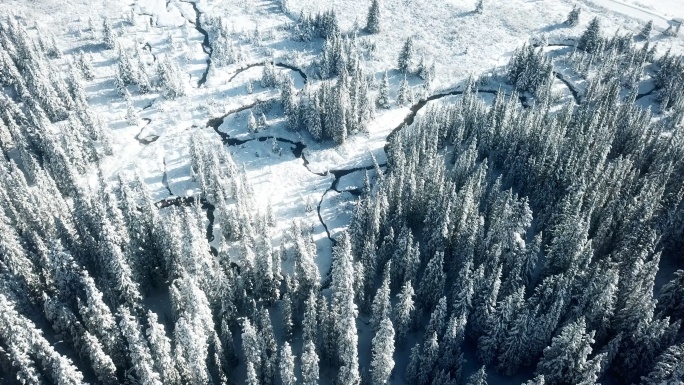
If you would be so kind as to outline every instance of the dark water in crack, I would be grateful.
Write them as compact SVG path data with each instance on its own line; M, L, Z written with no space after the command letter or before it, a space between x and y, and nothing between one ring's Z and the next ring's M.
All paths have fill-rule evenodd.
M567 80L563 77L563 75L558 72L554 71L553 75L567 86L571 93L574 99L576 104L580 104L581 99L580 98L578 90L574 88L574 86Z
M156 135L152 135L146 138L142 138L142 139L139 137L143 130L151 123L151 119L147 118L140 119L146 121L146 124L140 129L139 133L134 136L135 140L139 142L142 145L148 145L154 142L160 138Z
M308 78L305 72L301 69L295 66L283 63L277 62L273 62L274 66L289 69L298 73L302 77L304 85L308 82ZM251 68L260 66L264 66L269 62L259 62L255 63L249 64L239 69L229 78L227 82L230 82L241 73Z
M207 31L201 26L201 13L197 7L197 2L183 1L192 5L194 11L196 16L193 24L195 28L199 33L203 35L203 40L201 44L204 52L209 56L206 62L206 68L201 77L196 84L198 88L205 84L206 82L211 62L212 49L209 40L209 35Z

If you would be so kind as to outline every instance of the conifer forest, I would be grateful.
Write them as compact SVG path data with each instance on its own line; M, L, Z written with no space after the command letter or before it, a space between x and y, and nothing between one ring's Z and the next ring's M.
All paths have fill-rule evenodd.
M0 384L207 385L502 385L684 385L684 55L684 0L211 0L0 0Z

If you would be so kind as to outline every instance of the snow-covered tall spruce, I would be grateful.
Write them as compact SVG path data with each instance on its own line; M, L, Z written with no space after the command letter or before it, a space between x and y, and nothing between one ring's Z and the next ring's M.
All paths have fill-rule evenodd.
M577 6L574 6L572 10L569 13L565 22L565 24L571 27L577 26L579 22L579 17L581 12L581 8Z
M369 33L374 34L378 34L381 30L381 13L379 0L373 0L369 9L366 21L366 29Z
M413 37L408 37L405 42L397 60L397 67L399 71L405 74L409 73L411 70L414 53L413 41Z

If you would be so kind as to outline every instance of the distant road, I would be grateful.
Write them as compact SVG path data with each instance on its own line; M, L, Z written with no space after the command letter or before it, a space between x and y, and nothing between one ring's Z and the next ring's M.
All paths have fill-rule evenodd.
M636 6L637 5L628 4L618 0L590 0L590 2L607 9L624 15L632 18L639 19L644 21L653 20L654 25L662 29L668 28L669 24L669 19L666 17L654 11Z

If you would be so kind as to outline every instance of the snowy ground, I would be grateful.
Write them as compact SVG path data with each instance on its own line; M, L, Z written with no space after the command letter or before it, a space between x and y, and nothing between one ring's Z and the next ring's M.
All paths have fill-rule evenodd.
M365 22L365 2L360 12L357 0L290 1L289 14L283 14L275 1L213 0L198 1L197 8L205 15L201 20L211 35L206 16L223 16L244 57L243 62L211 70L205 84L198 88L197 82L206 70L207 55L202 48L203 35L195 29L196 14L191 4L175 0L147 0L129 4L117 1L95 3L73 0L66 6L54 0L42 1L40 5L8 0L0 6L29 20L27 15L58 36L64 53L73 53L82 50L91 55L97 78L86 85L91 105L112 131L116 155L102 167L112 178L121 170L136 170L142 175L156 200L174 196L196 195L200 190L190 177L189 138L194 130L206 129L207 121L258 101L265 102L277 99L277 90L259 87L262 66L256 66L240 72L247 65L273 60L306 69L320 50L320 42L304 43L291 41L286 27L300 11L315 12L333 8L337 11L343 32ZM580 3L582 10L580 26L568 28L562 24L573 3L559 0L487 2L484 14L473 13L474 1L448 1L438 2L416 0L408 2L383 2L383 31L377 35L360 37L376 44L377 49L363 65L378 77L388 69L394 93L401 76L393 70L398 52L407 37L413 36L418 56L423 55L436 63L437 77L434 89L452 90L469 75L485 73L506 63L513 50L525 42L546 34L551 42L580 34L592 16L607 9L613 12L601 16L604 32L617 29L638 31L646 20L653 19L659 29L667 27L666 20L678 16L684 6L678 1L593 0ZM285 130L281 112L277 107L265 110L268 128L256 134L247 132L248 110L227 116L219 129L234 138L245 140L273 136L306 144L303 154L309 163L307 167L292 152L287 142L255 141L227 148L238 165L244 164L259 203L271 202L278 220L278 231L289 228L294 219L313 225L319 251L321 273L327 272L330 246L326 230L319 220L317 209L307 211L307 206L320 204L320 216L333 237L347 225L356 197L345 191L359 189L364 173L351 173L338 182L337 191L331 190L333 178L328 171L367 168L386 161L383 149L387 135L402 122L408 111L407 107L378 110L366 133L356 134L340 147L315 143L309 137ZM132 95L141 120L139 125L129 125L124 118L126 111L124 100L115 93L113 79L117 53L101 50L98 36L89 29L89 18L97 31L101 29L101 15L107 14L125 50L140 49L151 75L157 62L169 54L187 75L187 96L170 102L157 95ZM304 87L304 80L294 71L278 68L294 78L297 89ZM125 21L132 8L136 15L134 27ZM261 38L260 44L253 44L251 38L258 27ZM668 38L663 41L679 48L683 44L677 39ZM557 84L558 93L569 97L564 85ZM252 81L254 92L247 94L247 83Z

